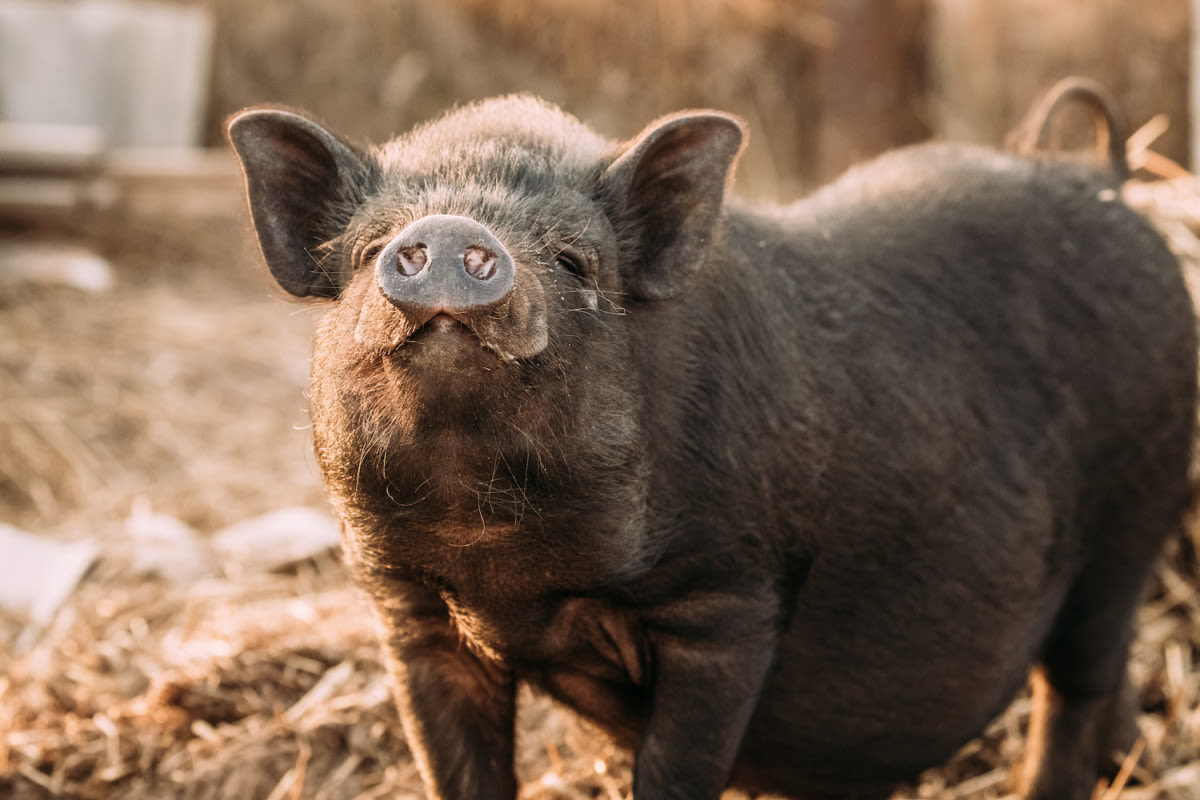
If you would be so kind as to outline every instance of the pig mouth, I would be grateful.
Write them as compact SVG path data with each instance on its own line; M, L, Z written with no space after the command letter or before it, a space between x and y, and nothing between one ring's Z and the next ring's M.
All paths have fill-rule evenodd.
M430 349L435 352L456 351L463 353L490 349L471 320L445 311L438 311L422 321L411 324L410 331L406 337L396 342L389 350L389 354L394 356L406 351L410 353Z
M432 335L455 334L466 335L476 338L473 330L464 322L446 312L439 312L417 328L410 338L426 335Z
M535 356L548 345L548 334L544 304L537 295L531 299L514 293L505 303L463 309L449 308L440 304L431 308L398 310L380 294L379 299L385 303L369 301L360 306L355 339L380 356L419 369L436 368L453 364L461 368L492 368L495 360L510 363Z
M479 334L469 322L443 311L434 314L423 323L413 326L413 332L409 334L406 343L431 342L435 339L448 339L453 338L468 339L480 347L485 344L480 339Z

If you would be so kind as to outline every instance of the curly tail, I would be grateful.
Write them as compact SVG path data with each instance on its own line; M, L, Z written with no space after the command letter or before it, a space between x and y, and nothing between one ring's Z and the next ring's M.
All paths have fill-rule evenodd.
M1053 119L1063 106L1071 102L1080 102L1092 112L1096 133L1096 152L1102 157L1106 157L1112 170L1119 181L1123 182L1131 176L1126 154L1127 122L1111 93L1096 81L1078 76L1064 79L1053 85L1032 108L1008 139L1009 148L1021 155L1031 156L1048 151Z

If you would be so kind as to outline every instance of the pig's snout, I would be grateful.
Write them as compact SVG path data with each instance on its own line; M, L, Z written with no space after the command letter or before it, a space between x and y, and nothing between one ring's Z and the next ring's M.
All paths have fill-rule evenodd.
M466 217L451 215L432 215L421 218L401 231L381 252L376 263L376 279L385 297L418 326L439 313L452 315L480 310L500 302L510 294L514 286L515 270L511 256L491 231L479 222Z

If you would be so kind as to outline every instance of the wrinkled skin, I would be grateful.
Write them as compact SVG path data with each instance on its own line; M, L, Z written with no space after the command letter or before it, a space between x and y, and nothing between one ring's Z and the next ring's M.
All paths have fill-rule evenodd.
M727 784L798 797L885 797L893 786L946 759L1004 709L1036 663L1044 680L1024 793L1033 798L1082 798L1136 733L1125 665L1135 612L1156 553L1185 510L1196 374L1193 313L1175 260L1149 226L1120 202L1108 170L942 144L885 155L794 206L764 209L726 195L743 136L740 122L712 111L666 117L626 144L610 142L542 102L517 96L466 107L380 148L358 151L299 114L255 109L233 118L229 136L244 165L251 209L268 267L285 290L329 304L316 336L311 399L317 457L344 530L348 563L377 606L405 730L432 798L512 797L515 689L528 681L590 717L635 751L634 797L714 799ZM375 275L380 253L408 226L431 215L463 216L495 234L516 265L512 293L484 310L466 303L418 321L385 296Z

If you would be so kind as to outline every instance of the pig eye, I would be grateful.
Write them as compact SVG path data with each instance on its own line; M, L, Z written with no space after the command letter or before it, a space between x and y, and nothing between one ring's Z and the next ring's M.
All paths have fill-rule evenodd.
M587 277L586 261L584 257L577 253L567 250L563 250L556 255L555 260L555 265L561 269L581 279Z
M385 247L386 242L380 240L368 244L360 250L357 259L357 267L371 266Z

